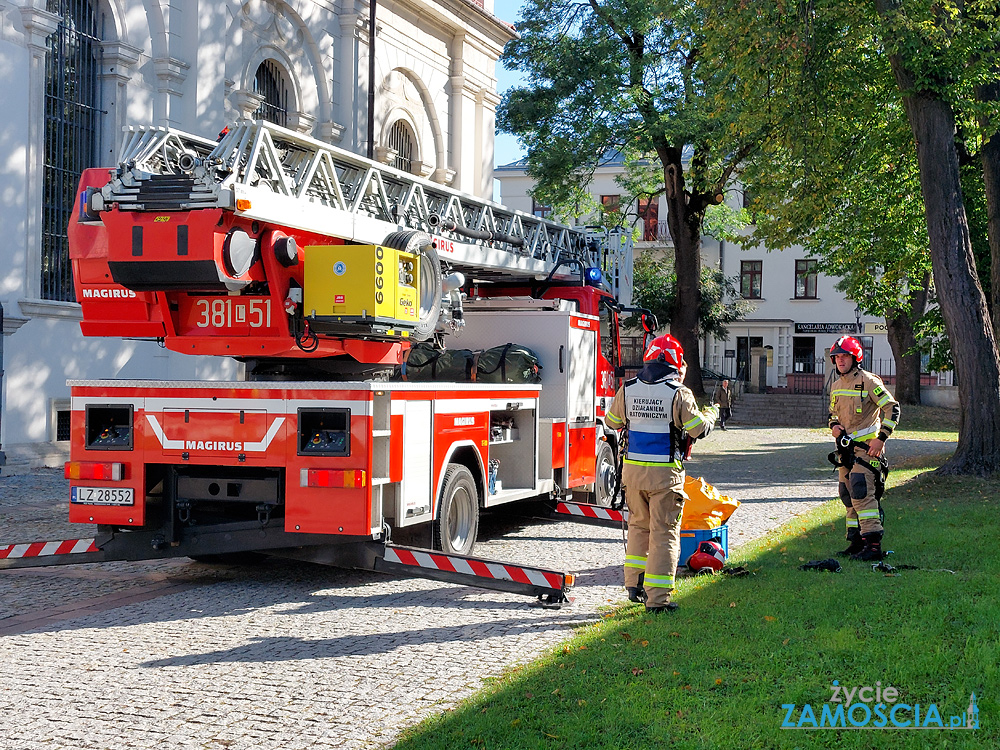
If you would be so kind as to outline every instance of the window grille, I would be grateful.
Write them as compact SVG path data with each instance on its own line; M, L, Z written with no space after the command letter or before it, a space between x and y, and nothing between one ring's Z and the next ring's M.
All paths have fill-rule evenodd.
M388 136L388 146L396 152L392 166L404 172L413 173L414 137L411 129L405 121L398 120L391 126Z
M262 119L283 127L287 127L288 115L288 88L282 67L272 60L265 60L258 68L255 75L253 91L264 99L253 114L252 119Z
M103 112L99 80L102 58L97 12L91 0L48 0L47 10L62 17L58 27L48 38L44 103L45 113L40 294L44 300L75 301L68 248L67 226L76 202L76 192L81 172L95 165L95 157L100 148L100 116Z
M55 441L69 441L71 438L71 412L67 409L61 409L56 411L56 418Z

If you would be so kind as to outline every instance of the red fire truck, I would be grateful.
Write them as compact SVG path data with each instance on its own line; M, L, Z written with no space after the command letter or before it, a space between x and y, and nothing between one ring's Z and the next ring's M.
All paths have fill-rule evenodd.
M70 521L98 525L95 539L0 546L0 567L182 556L221 561L237 554L260 553L466 582L561 600L573 577L566 574L472 558L481 510L528 498L575 498L602 506L614 492L616 437L603 420L620 374L617 335L622 293L604 282L600 267L620 282L629 274L627 241L609 246L586 232L504 209L264 122L239 122L218 142L155 127L131 131L117 170L91 169L82 175L78 210L69 227L71 257L85 335L154 338L173 351L234 357L244 363L245 377L237 382L129 381L71 381ZM444 380L413 376L416 345L433 355L458 348L468 353L468 370ZM392 545L392 531L430 523L436 551ZM512 345L534 360L527 378L503 371ZM487 378L477 365L485 351L499 363Z

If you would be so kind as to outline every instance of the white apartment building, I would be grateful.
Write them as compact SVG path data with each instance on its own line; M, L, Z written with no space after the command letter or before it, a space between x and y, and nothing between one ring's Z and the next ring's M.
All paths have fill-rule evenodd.
M745 251L735 244L704 236L702 256L704 266L720 268L728 277L736 277L743 296L757 306L755 311L730 327L727 340L703 339L702 366L730 378L747 379L750 354L754 348L764 348L767 358L766 381L768 388L807 388L812 391L828 369L825 353L842 334L857 335L865 349L866 367L891 379L895 372L893 356L885 335L885 321L861 314L855 303L834 289L837 279L817 272L816 264L800 246L773 252L761 247ZM641 239L635 244L635 252L663 252L672 246L666 224L666 207L661 197L648 205L622 205L622 188L614 179L624 171L621 162L611 162L596 170L590 192L600 209L625 213L628 225L641 227ZM496 167L494 174L501 184L502 204L541 216L549 209L540 205L529 195L533 184L522 161ZM726 193L726 202L736 209L742 205L743 191L737 185Z
M82 337L69 267L65 235L80 172L90 166L115 166L125 124L168 126L211 138L240 117L263 118L361 154L368 152L369 3L362 0L0 0L0 101L4 101L0 220L7 240L0 248L0 301L2 305L0 441L10 463L58 465L64 459L69 422L69 378L239 378L241 364L225 358L198 358L170 353L153 342ZM491 197L497 61L513 29L493 15L493 0L397 0L376 4L373 146L376 159L480 197Z

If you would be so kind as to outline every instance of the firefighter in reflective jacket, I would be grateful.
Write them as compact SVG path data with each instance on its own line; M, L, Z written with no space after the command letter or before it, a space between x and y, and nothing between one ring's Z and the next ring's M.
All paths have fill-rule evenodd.
M630 601L645 602L647 612L657 613L676 609L677 604L670 600L680 553L680 528L685 476L683 461L693 439L708 436L718 416L715 407L700 411L693 394L682 382L686 367L681 346L672 336L664 335L654 339L644 353L644 368L618 391L607 413L607 422L614 429L627 429L627 450L624 459L622 482L626 494L629 516L624 575Z
M847 539L850 545L840 554L861 560L881 560L883 556L881 545L884 532L879 499L885 471L884 444L897 425L900 412L899 405L878 377L862 369L863 350L857 338L845 336L837 340L829 353L840 377L832 385L829 424L835 440L853 441L853 450L841 451L839 462L839 495L847 510Z

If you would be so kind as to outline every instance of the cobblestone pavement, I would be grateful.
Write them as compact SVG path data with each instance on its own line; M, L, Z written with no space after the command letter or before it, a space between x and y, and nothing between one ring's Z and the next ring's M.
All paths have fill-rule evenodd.
M532 659L568 637L575 627L597 620L599 607L620 599L621 531L573 524L496 516L483 518L486 538L476 549L480 556L540 565L578 573L574 605L560 610L539 609L523 597L428 581L397 578L274 560L255 566L210 566L186 560L149 563L109 563L0 572L0 747L4 750L138 748L372 748L391 742L402 729L469 696L505 667ZM834 495L833 472L824 466L830 440L817 430L739 428L716 433L698 446L688 470L745 503L730 522L731 546L753 538ZM59 470L0 477L0 539L5 543L84 537L86 528L66 523L68 490ZM948 444L895 440L896 454L943 453Z

